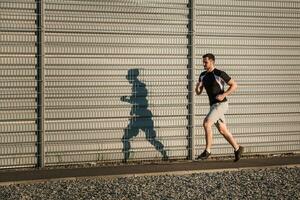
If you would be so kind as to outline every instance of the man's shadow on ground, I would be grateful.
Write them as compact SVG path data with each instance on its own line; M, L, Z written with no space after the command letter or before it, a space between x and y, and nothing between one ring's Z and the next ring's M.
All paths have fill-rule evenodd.
M152 112L148 108L148 102L147 98L148 92L145 84L138 79L139 73L139 69L129 69L126 78L132 86L132 92L131 96L122 96L120 100L132 104L130 113L131 117L128 126L124 130L124 135L122 138L124 158L123 162L127 162L130 156L130 150L131 146L130 141L132 138L137 136L140 130L144 131L146 136L147 141L151 143L155 148L158 151L162 154L162 159L167 161L168 157L165 150L164 151L164 146L161 142L156 139L156 133L154 129L154 125L152 117L153 117Z

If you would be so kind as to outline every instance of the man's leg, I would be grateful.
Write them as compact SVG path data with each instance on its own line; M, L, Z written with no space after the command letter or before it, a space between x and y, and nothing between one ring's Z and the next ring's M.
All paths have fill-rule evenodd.
M212 121L207 118L205 118L203 124L204 129L205 131L206 147L206 152L207 150L210 154L211 146L212 146L213 134L212 129L213 121Z
M132 128L132 124L130 123L126 129L124 129L124 134L122 138L123 147L122 151L124 155L124 157L123 162L127 162L130 156L130 152L131 146L130 141L133 137L137 136L138 132L139 134L139 129L135 128Z
M236 141L229 130L228 129L225 123L219 120L216 124L219 131L224 137L232 146L234 148L235 162L239 160L240 160L241 157L244 151L244 147L240 146Z
M211 149L210 151L212 144L212 127L213 121L210 120L206 117L204 121L203 122L203 126L205 131L206 147L204 151L197 157L197 159L201 159L203 160L208 158L211 154Z
M161 153L163 157L162 159L164 160L168 160L168 157L166 151L164 150L164 146L161 142L156 139L156 133L154 129L152 128L154 127L149 127L151 128L144 128L143 131L145 132L146 138L155 148L157 150Z
M239 146L236 141L232 134L228 129L225 123L220 120L218 120L218 123L217 121L216 125L219 131L223 136L231 145L234 149L235 151L238 150Z
M214 123L214 119L216 122L217 118L217 113L216 109L217 105L214 105L210 107L210 111L209 112L205 118L203 122L203 125L205 133L206 147L204 151L199 155L197 159L207 159L211 154L211 149L213 137L212 126Z

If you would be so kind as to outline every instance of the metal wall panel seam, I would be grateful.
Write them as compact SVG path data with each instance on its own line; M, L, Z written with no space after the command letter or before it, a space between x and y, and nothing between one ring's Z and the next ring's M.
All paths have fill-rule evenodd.
M146 7L138 6L133 6L131 7L127 5L126 6L122 6L114 5L116 6L106 5L99 5L79 4L66 4L62 3L56 4L47 3L46 6L46 10L66 11L89 12L111 12L126 13L131 12L134 10L135 13L154 14L158 13L183 15L187 15L188 14L186 10L187 9L181 8L182 9L177 8L167 7L166 6L162 7L154 7L144 6Z
M109 119L99 119L95 120L93 119L71 120L54 120L48 121L45 125L47 130L51 131L55 130L59 131L60 130L82 130L86 129L90 130L95 129L103 129L118 128L122 128L127 127L128 123L128 119L124 119L122 122L120 119L117 120L113 118ZM173 127L171 126L178 127L187 126L186 117L159 117L156 123L155 127Z
M48 33L44 41L53 44L69 43L71 44L75 43L79 45L82 44L115 44L116 46L120 44L146 44L150 45L153 44L162 45L167 44L171 45L178 44L185 45L187 42L187 38L184 36L162 36L158 37L149 35L147 36L140 36L136 35L134 36L128 35L124 35L121 37L117 35L102 34L100 38L97 34L76 34L72 33L65 35L66 34L54 33Z
M240 114L230 115L227 116L227 120L228 124L252 124L261 123L262 125L264 124L268 124L270 125L274 123L279 123L283 122L290 123L288 122L299 123L300 121L300 119L299 114L295 113L287 114L288 113L285 113L281 114L260 114L244 115ZM201 122L204 116L200 116L196 114L195 121Z
M91 140L95 139L112 140L118 139L123 133L123 128L119 128L121 129L108 129L88 130L90 129L84 130L77 130L55 131L49 131L47 135L46 136L46 141L56 141L83 140ZM187 135L185 127L171 127L169 128L158 128L156 129L157 137L160 138L180 137L184 137Z
M21 10L23 12L30 11L28 10L32 11L35 10L36 6L35 3L12 3L14 2L9 3L5 2L1 2L1 9L7 10L11 9L12 10Z
M228 0L224 2L225 1L219 0L213 0L209 2L208 2L205 0L197 0L197 6L206 5L211 5L223 7L229 6L232 7L232 6L237 7L270 7L291 9L291 8L295 9L295 7L299 7L300 2L298 0L294 0L290 1L290 0L285 1L275 0L270 1L268 0L250 0L238 2L234 0Z
M37 91L38 89L37 104L37 112L38 116L37 123L38 128L37 133L38 137L37 148L37 167L41 168L45 167L45 111L45 93L44 95L45 89L45 59L44 61L45 55L45 46L44 42L45 34L45 20L44 16L45 10L45 0L41 0L37 2L36 3L38 15L37 16L37 22L38 28L37 33L38 43L37 50L38 48L37 65L38 74L37 78L38 80L38 84Z
M154 4L155 5L161 5L176 4L184 6L188 3L188 0L167 0L163 1L159 0L147 0L146 2L142 1L125 1L121 0L107 1L100 1L102 2L91 0L85 0L85 2L89 3L93 2L91 3L98 4L96 3L105 4L112 5L112 6L116 4L129 5L135 5L146 6ZM49 0L49 2L54 2L58 3L62 1L58 0ZM73 0L69 2L72 2L77 3L81 1L79 0ZM79 3L82 4L82 3L83 2Z
M188 56L189 55L188 76L188 139L188 157L191 161L195 159L195 129L194 125L195 121L194 111L195 107L194 94L194 77L195 57L196 53L195 50L196 20L196 5L194 0L190 0L189 3L189 32L188 36L189 38L189 42L188 46L189 50Z

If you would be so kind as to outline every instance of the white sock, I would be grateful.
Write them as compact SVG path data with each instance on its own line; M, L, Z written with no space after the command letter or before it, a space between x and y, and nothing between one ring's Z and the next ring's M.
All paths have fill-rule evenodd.
M209 153L211 153L211 150L207 148L206 151Z

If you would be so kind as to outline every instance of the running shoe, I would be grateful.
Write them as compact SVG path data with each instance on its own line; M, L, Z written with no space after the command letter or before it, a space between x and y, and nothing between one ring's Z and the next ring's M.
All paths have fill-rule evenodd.
M238 150L236 151L234 151L235 157L235 158L234 162L238 162L236 161L240 160L241 157L244 151L244 147L240 146Z
M205 150L196 158L199 159L204 160L208 158L211 154L212 153L210 153L206 150Z

